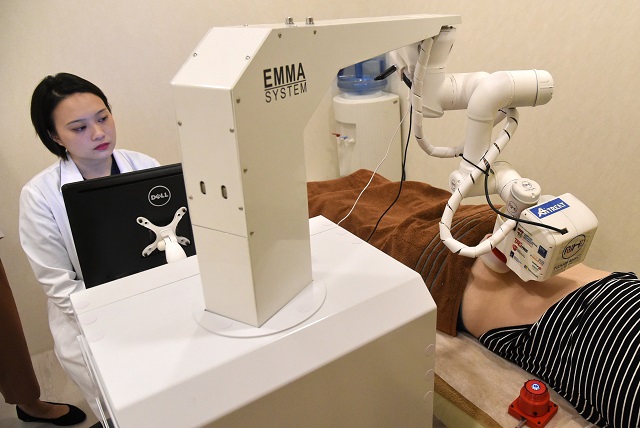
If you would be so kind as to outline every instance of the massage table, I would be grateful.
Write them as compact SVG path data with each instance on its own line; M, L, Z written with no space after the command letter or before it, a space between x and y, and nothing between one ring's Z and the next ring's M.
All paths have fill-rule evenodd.
M434 415L450 428L487 427L515 427L519 421L508 413L508 407L517 398L524 383L534 377L523 369L491 352L472 336L461 332L455 337L437 331L436 342L436 377L435 381L436 399L434 405ZM552 403L558 404L558 411L545 427L582 428L593 426L578 414L576 410L563 398L549 388Z
M456 299L450 296L445 273L434 274L444 257L452 257L449 250L434 250L433 265L423 268L423 261L431 257L424 254L438 241L438 225L442 211L451 193L422 183L406 181L399 198L385 215L383 220L378 222L381 214L398 195L398 184L367 170L360 170L342 178L308 183L309 209L310 216L323 215L363 239L380 249L421 274L438 306L438 329L455 335L457 315ZM473 337L462 332L454 336L438 331L436 342L436 372L435 385L437 397L434 403L434 415L449 427L515 427L520 421L508 413L509 406L518 396L526 381L533 379L532 375L488 350ZM548 422L547 427L583 427L592 426L565 400L550 389L551 401L558 405L558 413ZM485 219L482 224L492 227L495 214L479 204L459 207L459 215ZM462 258L470 262L448 261L448 275L465 276L464 269L470 269L473 259ZM463 231L469 240L479 239L491 230L483 231L478 228ZM360 193L371 178L371 184L358 200ZM351 210L356 199L359 203ZM441 319L441 313L449 314Z

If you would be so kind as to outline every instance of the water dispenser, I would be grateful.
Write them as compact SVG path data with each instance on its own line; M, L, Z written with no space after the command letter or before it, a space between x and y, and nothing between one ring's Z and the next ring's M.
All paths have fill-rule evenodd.
M401 131L396 132L400 119L400 104L398 96L384 91L387 86L387 79L374 80L387 69L385 55L381 55L339 70L337 77L337 85L341 92L333 98L340 176L347 175L362 168L374 170L383 158L388 156L378 170L381 175L392 180L399 180L401 175Z

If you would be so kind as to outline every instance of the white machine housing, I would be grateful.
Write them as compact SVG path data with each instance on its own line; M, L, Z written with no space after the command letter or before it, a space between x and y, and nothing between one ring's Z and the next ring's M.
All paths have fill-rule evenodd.
M544 197L543 202L522 212L520 219L528 220L561 229L567 227L567 233L563 234L547 229L520 222L515 227L496 248L506 257L506 266L522 278L528 278L538 281L542 281L584 261L597 229L598 222L596 217L583 203L569 192L558 197ZM498 222L502 221L499 216Z
M225 27L211 29L172 80L185 182L201 273L207 310L253 326L260 326L312 282L310 255L303 132L313 112L341 68L439 34L442 27L459 24L461 17L442 15L412 15L406 16L315 22L299 25L289 21L281 25Z
M436 306L419 274L321 216L309 220L314 278L327 287L326 301L310 318L290 329L259 337L232 337L206 331L197 318L215 315L206 312L198 260L195 256L72 294L71 301L82 335L78 338L90 372L98 388L104 426L116 428L237 427L301 427L310 428L375 426L432 427L436 333ZM304 302L296 302L292 302L301 313L310 309ZM281 311L259 329L266 330Z

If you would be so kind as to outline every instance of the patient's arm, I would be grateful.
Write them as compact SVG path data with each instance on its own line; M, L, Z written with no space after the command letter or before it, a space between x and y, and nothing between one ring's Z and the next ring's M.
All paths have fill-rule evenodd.
M563 297L584 285L590 282L606 276L610 273L590 268L584 265L577 265L543 282L524 282L512 272L501 274L495 272L487 268L482 261L478 259L474 263L467 281L467 285L463 296L462 315L465 326L472 335L478 337L490 330L495 328L535 323L546 310Z

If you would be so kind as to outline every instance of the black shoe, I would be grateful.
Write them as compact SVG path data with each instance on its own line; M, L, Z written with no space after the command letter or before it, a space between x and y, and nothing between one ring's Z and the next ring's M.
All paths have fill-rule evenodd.
M33 417L25 412L17 406L16 407L17 417L24 422L40 422L49 423L58 426L69 426L78 424L82 422L86 419L86 414L80 409L72 405L64 403L59 403L47 402L47 403L59 405L68 405L69 410L66 414L57 418L45 418Z

